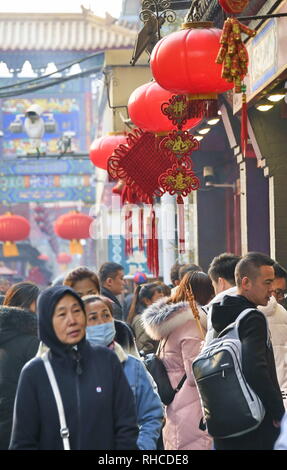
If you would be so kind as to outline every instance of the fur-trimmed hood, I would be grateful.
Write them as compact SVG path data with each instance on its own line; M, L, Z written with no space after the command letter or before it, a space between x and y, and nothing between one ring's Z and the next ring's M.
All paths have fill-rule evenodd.
M25 335L37 336L37 318L36 314L28 310L17 307L3 306L3 304L0 308L0 345L6 342L14 337L24 334Z
M188 302L166 303L167 299L165 298L159 300L146 309L142 314L142 322L147 334L154 340L160 340L167 337L174 330L188 321L195 318L194 317ZM204 329L206 329L207 323L206 313L198 306L198 310L200 315L200 322Z

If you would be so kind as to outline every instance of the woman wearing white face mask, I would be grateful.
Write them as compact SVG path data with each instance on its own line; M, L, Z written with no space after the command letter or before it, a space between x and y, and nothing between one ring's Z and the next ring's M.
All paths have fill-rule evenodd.
M136 403L137 421L139 428L139 435L137 443L140 450L154 450L157 446L157 441L159 437L162 424L163 415L163 411L160 399L154 387L153 381L141 361L130 355L126 354L122 348L114 339L116 333L114 320L112 314L112 309L108 300L100 296L87 296L83 298L85 306L87 318L86 339L93 345L105 345L114 351L123 365L126 376L134 394Z

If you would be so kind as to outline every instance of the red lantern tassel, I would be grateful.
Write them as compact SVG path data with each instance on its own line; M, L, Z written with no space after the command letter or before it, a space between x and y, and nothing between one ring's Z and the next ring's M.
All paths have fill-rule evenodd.
M148 217L147 220L146 232L147 234L147 265L150 272L152 272L152 266L151 247L151 224L150 217Z
M144 210L141 206L141 208L139 208L139 251L144 251Z
M178 219L178 235L179 253L181 254L185 253L185 230L184 209L184 202L181 196L178 196L177 199Z
M132 211L127 205L125 213L125 254L127 257L133 255L133 246L132 227Z
M246 154L247 142L248 138L247 119L247 110L246 89L246 85L242 85L242 105L241 126L241 150L244 157L245 159Z
M159 274L159 269L158 248L158 242L157 225L157 221L154 209L152 208L151 216L152 236L152 255L153 263L152 261L153 269L153 273L157 278Z

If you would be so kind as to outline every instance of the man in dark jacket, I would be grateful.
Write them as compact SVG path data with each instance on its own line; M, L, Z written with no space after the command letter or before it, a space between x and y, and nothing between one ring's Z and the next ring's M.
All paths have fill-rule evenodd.
M125 286L124 273L124 268L119 264L112 262L105 262L101 267L99 271L99 277L101 288L101 294L106 297L112 301L113 317L118 320L123 320L123 310L122 306L117 297L122 294Z
M265 418L258 428L239 437L214 440L215 448L225 450L271 450L279 434L280 422L284 413L284 407L277 379L272 345L270 341L264 315L256 309L257 305L267 305L272 292L272 284L274 277L273 260L264 254L258 253L249 253L240 260L235 269L235 274L238 296L225 296L221 302L213 305L211 317L213 327L218 334L228 325L236 320L240 313L247 308L255 308L240 322L239 334L242 345L242 361L243 373L248 383L259 397L262 402L266 412Z
M86 317L82 300L69 286L54 286L42 292L38 298L39 332L40 338L50 350L48 356L57 381L63 404L68 429L71 450L135 450L138 433L134 398L119 360L111 350L103 346L93 347L85 340ZM63 450L63 445L60 430L58 413L55 400L42 359L37 356L22 369L16 396L10 450Z
M37 316L31 311L16 307L4 306L0 307L0 450L8 449L11 435L14 402L16 393L17 384L21 370L25 364L27 362L36 355L39 345L39 341L37 337Z

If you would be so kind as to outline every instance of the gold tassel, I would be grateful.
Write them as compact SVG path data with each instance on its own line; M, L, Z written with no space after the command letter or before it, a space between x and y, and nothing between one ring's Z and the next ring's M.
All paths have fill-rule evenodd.
M10 241L6 241L3 245L3 256L6 257L10 257L19 256L19 252L17 247L15 243Z
M70 252L72 255L77 254L83 254L83 248L79 240L74 239L70 241Z

